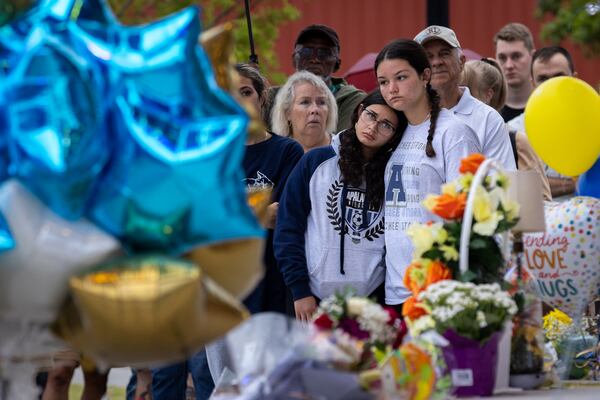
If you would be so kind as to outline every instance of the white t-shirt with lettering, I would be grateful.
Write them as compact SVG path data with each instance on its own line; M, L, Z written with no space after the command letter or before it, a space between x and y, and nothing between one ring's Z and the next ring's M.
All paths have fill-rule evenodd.
M478 138L474 131L454 116L450 111L442 109L439 114L432 143L437 156L430 158L425 154L430 119L417 126L409 125L403 135L401 142L392 155L386 167L385 178L385 226L386 266L385 295L387 304L401 304L412 294L404 287L403 280L404 272L412 260L413 246L405 231L412 223L424 223L435 219L434 215L429 212L420 204L429 193L440 193L441 185L455 179L459 174L460 160L469 155L481 151Z

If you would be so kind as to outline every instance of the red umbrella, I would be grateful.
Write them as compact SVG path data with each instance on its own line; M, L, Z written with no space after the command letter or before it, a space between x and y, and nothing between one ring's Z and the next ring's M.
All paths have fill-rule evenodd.
M349 83L366 92L370 92L377 87L376 77L374 71L374 62L378 53L367 53L352 66L348 70L345 74L344 77Z

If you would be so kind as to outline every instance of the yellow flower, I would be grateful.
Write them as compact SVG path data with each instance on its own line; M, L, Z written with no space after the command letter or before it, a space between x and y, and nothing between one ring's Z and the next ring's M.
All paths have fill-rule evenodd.
M496 185L499 187L506 189L509 185L510 183L508 176L502 173L498 173L496 177L497 179Z
M442 194L446 194L451 196L456 197L458 193L457 192L457 187L455 182L451 182L444 184L441 188L441 192Z
M423 200L422 204L428 211L432 211L435 206L436 206L437 202L437 195L430 194L426 196L427 197Z
M518 218L520 214L520 204L514 201L510 200L506 199L508 200L502 202L502 205L506 213L507 220L511 222Z
M447 231L443 229L443 223L434 223L432 224L413 224L407 229L406 233L411 239L414 247L413 258L420 258L422 254L431 249L434 243L442 243L447 239L448 235Z
M467 173L459 176L457 179L458 184L462 187L464 191L469 191L469 189L473 180L474 176L472 173Z
M406 233L411 239L414 247L413 258L420 258L422 254L430 249L435 241L432 230L429 226L421 224L413 224L407 229Z
M543 326L545 333L546 338L553 342L558 342L562 340L567 332L568 332L568 328L572 325L572 319L568 315L557 309L555 309L543 317Z
M474 219L478 222L487 220L491 217L494 210L492 207L492 202L490 197L488 193L481 187L477 187L474 201L473 206L473 215Z
M502 204L504 210L508 221L513 221L519 217L520 205L513 201L508 198L507 192L504 188L500 187L496 187L489 192L489 195L492 202L492 209L498 209L498 203Z
M495 232L498 225L499 221L505 217L499 212L495 211L496 212L492 212L488 218L480 222L475 223L473 226L473 231L483 236L492 236Z
M458 261L459 255L458 251L454 248L454 247L446 245L442 245L444 246L440 246L440 249L443 253L445 259L447 260Z
M550 312L545 316L544 317L544 326L546 325L547 321L549 321L553 319L564 324L568 325L572 324L572 319L566 314L558 309L555 308L555 309Z

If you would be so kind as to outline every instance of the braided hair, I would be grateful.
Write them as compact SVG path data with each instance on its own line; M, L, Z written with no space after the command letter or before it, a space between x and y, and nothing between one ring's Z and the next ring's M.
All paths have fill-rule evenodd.
M420 77L425 70L431 68L425 49L420 44L413 40L405 39L396 39L385 46L379 53L376 58L374 68L376 74L379 64L385 60L401 59L409 63L415 70ZM429 82L426 85L426 91L431 109L430 116L430 124L428 132L426 149L425 149L427 157L435 157L436 155L432 144L438 118L440 111L440 98L437 92L431 86Z
M436 91L431 85L428 81L426 88L427 93L431 107L431 115L430 124L428 132L426 148L426 155L431 158L436 156L435 150L434 150L432 142L436 127L437 121L438 116L441 109L440 102L440 97Z
M393 136L387 143L380 147L369 161L365 160L362 150L362 146L356 134L355 126L363 109L375 104L385 105L389 108L378 88L367 95L355 109L351 119L351 128L340 133L340 157L338 163L344 183L357 187L361 185L364 179L366 183L366 198L369 204L378 209L382 205L384 196L384 174L386 165L401 139L408 122L403 112L392 109L397 117L398 123Z

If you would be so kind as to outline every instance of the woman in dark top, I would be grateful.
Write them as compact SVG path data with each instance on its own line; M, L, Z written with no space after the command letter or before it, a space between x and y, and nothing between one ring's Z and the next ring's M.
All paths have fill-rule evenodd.
M273 229L275 224L280 195L291 171L304 153L302 147L294 140L264 130L264 135L255 135L248 137L243 165L246 175L246 185L249 190L268 187L272 188L272 202L267 209L267 216L263 219L263 223L268 230L264 259L265 265L265 277L244 302L252 313L266 311L286 312L286 296L287 290L275 261L273 250ZM266 99L267 82L256 69L246 64L237 64L236 69L240 76L238 84L238 92L241 99L255 108L256 113L260 115Z

